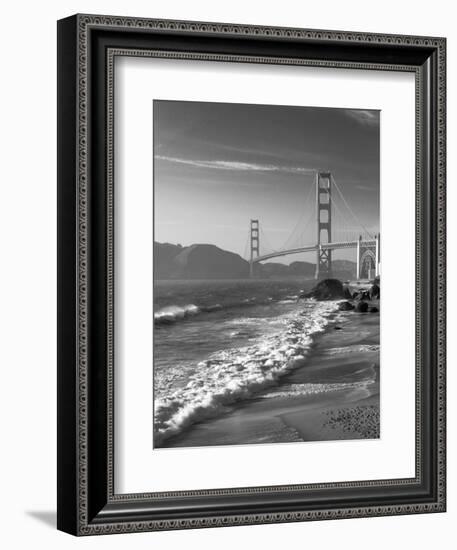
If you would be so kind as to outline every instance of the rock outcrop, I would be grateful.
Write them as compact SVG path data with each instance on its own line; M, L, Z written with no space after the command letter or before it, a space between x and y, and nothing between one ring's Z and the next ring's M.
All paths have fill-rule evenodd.
M380 299L380 288L379 284L375 283L373 283L373 284L369 290L370 299Z
M362 300L357 302L355 308L355 312L361 313L365 313L368 312L368 303Z
M351 303L349 301L345 301L345 302L340 303L338 308L340 312L341 311L349 311L354 310L355 306Z
M299 297L308 298L313 298L320 301L325 300L334 300L345 297L345 292L342 284L340 280L336 279L324 279L317 284L312 291Z

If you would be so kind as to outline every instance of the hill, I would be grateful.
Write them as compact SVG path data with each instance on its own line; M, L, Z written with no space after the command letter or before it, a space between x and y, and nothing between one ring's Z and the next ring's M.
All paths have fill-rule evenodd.
M157 279L210 279L233 278L245 278L249 276L249 263L237 254L223 250L214 245L206 244L196 244L186 247L164 243L154 242L154 274Z
M200 279L247 278L249 274L249 263L237 254L222 249L214 245L208 244L195 244L185 247L168 243L162 243L154 242L154 275L156 279ZM268 278L299 277L312 278L315 272L315 264L303 261L296 261L288 265L277 262L271 262L256 266L257 276ZM333 276L343 280L353 278L355 274L355 263L347 260L333 260Z

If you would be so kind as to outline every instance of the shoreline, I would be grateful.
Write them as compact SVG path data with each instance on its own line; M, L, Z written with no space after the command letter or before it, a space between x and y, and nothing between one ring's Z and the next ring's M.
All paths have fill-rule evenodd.
M379 313L336 312L332 321L325 331L317 336L304 363L282 377L278 384L248 398L230 405L218 416L192 424L184 431L165 440L158 448L195 447L225 445L359 439L379 438ZM379 302L373 300L370 305L379 306Z

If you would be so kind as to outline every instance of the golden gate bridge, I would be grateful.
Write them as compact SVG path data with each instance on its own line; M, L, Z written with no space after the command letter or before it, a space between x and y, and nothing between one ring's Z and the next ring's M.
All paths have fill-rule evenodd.
M269 245L268 239L260 224L259 219L251 219L250 223L247 243L249 250L245 250L250 266L250 276L254 277L256 273L256 264L278 257L304 253L316 253L316 262L315 279L325 278L333 276L332 261L333 251L347 249L354 249L355 253L357 279L365 278L369 279L380 274L380 233L373 234L361 223L344 196L340 188L330 172L317 171L315 177L315 185L310 187L303 212L295 227L284 244L279 248L274 248ZM309 224L314 221L316 225L316 239L314 243L305 242L309 233ZM315 192L314 200L312 200L312 193L313 187Z

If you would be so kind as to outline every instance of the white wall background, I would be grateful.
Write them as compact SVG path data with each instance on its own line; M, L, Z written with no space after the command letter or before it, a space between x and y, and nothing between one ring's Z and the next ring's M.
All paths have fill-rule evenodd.
M457 293L452 283L448 292L449 313L448 394L449 503L447 514L201 530L77 539L55 531L56 409L56 319L56 152L56 20L76 12L97 13L346 30L448 36L448 206L450 214L457 204L454 152L456 145L457 35L453 0L384 0L380 2L325 0L318 2L283 0L279 2L235 0L220 2L200 0L171 0L155 3L145 0L97 0L33 2L26 0L4 4L0 39L2 43L0 122L1 156L0 235L2 266L0 273L1 374L0 391L1 446L0 459L0 542L4 548L26 548L32 545L45 548L152 548L226 548L256 546L262 548L303 546L326 549L429 548L438 545L450 549L457 519L457 428L456 319ZM451 284L457 267L457 218L451 214L448 221L448 271Z

